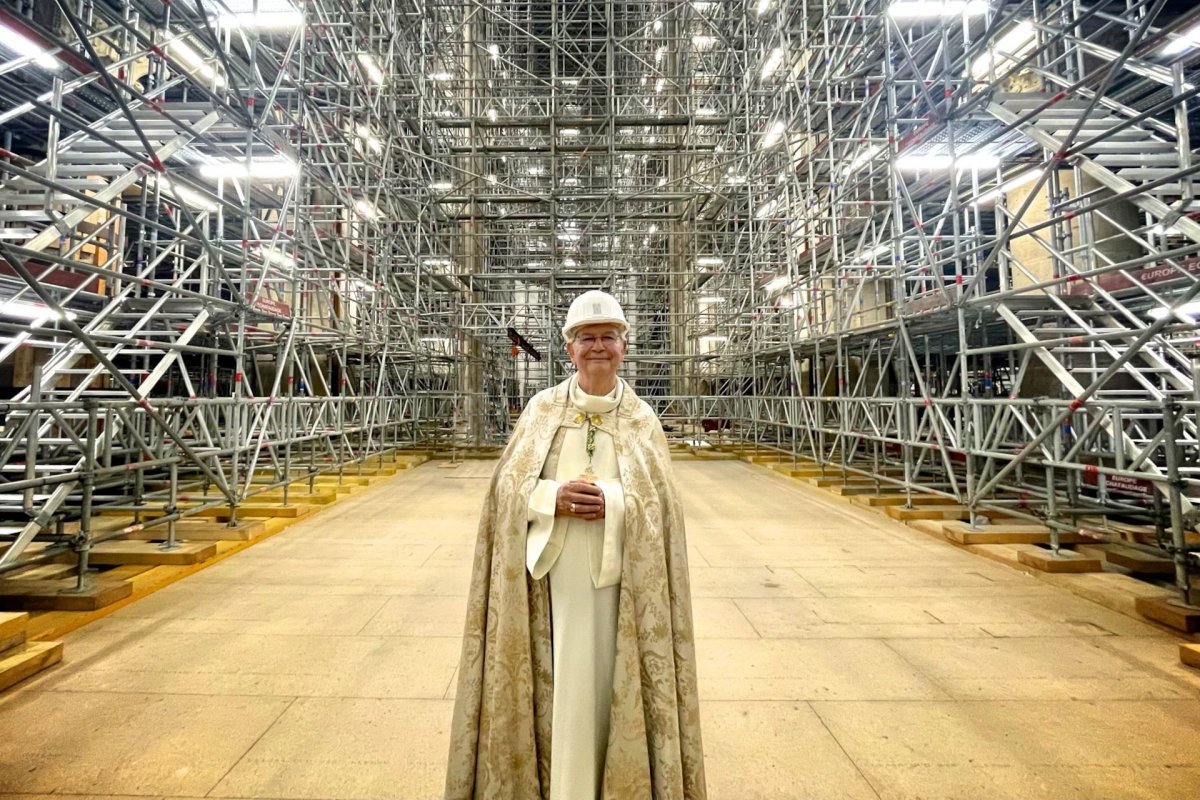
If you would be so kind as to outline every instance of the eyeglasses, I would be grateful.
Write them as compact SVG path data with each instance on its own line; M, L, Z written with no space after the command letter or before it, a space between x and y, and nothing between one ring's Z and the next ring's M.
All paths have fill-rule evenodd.
M607 333L598 337L590 335L584 335L576 337L575 342L585 348L591 348L599 341L604 347L614 347L621 339L616 333Z

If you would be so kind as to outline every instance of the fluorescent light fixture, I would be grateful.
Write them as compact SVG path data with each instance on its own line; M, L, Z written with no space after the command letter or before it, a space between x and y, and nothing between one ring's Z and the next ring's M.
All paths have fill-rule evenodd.
M579 85L580 81L576 78L561 78L560 81L564 86L575 87Z
M304 25L304 15L298 10L287 10L270 11L221 13L217 18L217 27L232 28L274 30L293 29Z
M971 76L977 80L985 80L994 73L998 76L1008 67L1023 59L1033 50L1035 43L1035 30L1030 20L1025 20L1010 28L991 45L985 53L977 57L971 66Z
M580 130L577 128L563 128L559 130L559 135L566 137L576 137L580 135Z
M497 176L494 174L488 174L485 179L488 184L493 185L497 184L498 180Z
M661 19L656 19L653 24L652 28L655 33L660 32L663 26L663 23Z
M877 157L884 150L883 145L879 144L875 144L861 149L849 163L844 168L843 175L848 176L858 171L858 169Z
M1182 315L1191 318L1200 315L1200 302L1190 302L1179 307L1175 310L1175 314ZM1170 307L1164 306L1160 306L1146 312L1149 317L1153 319L1160 319L1171 313Z
M158 186L165 192L169 194L181 203L206 212L214 212L218 210L219 205L194 191L178 184L165 177L160 175L157 179Z
M429 188L434 191L448 191L453 188L453 184L447 180L431 183Z
M422 262L426 267L450 267L452 263L450 259L437 257L425 257Z
M487 109L486 115L491 122L496 122L498 118L498 112L496 108L492 107Z
M9 240L18 241L32 239L37 235L37 232L31 228L0 228L0 240Z
M740 185L746 183L746 176L738 174L733 175L728 175L724 178L726 183L732 185Z
M560 232L555 235L559 241L571 243L579 241L581 238L581 234L576 232Z
M170 42L167 47L176 57L181 62L193 73L204 79L213 81L216 86L224 86L225 78L198 51L182 40L177 39Z
M665 187L667 184L667 177L660 177L657 183L657 187Z
M531 269L536 269L541 268L545 266L545 262L536 260L532 261L526 262L525 267Z
M576 259L569 257L563 259L563 266L569 268L573 268L577 267Z
M373 133L369 127L363 124L359 124L356 128L356 133L360 139L362 139L372 151L377 153L382 152L382 143Z
M376 84L381 85L384 83L384 76L383 72L378 65L375 59L370 53L360 52L356 56L359 63L369 79Z
M712 117L717 115L717 111L710 107L701 106L695 109L695 115L699 117Z
M893 19L914 20L986 15L989 7L986 0L901 0L888 6L888 13Z
M772 76L781 64L784 58L784 48L780 47L776 47L771 52L761 71L761 80L767 80Z
M772 3L772 0L759 0L756 7L756 14L760 16L764 14L770 7Z
M698 257L695 261L696 265L702 267L719 267L724 264L724 260L721 257L705 256L703 257Z
M575 177L567 177L562 180L562 186L580 186L580 180Z
M656 82L655 89L656 93L662 93L665 87L666 82L664 77L659 77Z
M454 76L451 72L441 71L439 72L432 73L428 76L431 80L441 82L453 80Z
M50 319L62 319L62 315L53 311L45 305L29 303L16 300L10 300L0 305L0 317L7 316L31 321L39 325ZM73 320L78 316L74 312L66 311L65 318Z
M1161 55L1169 57L1177 55L1195 47L1200 46L1200 23L1199 23L1178 34L1166 45L1160 51Z
M978 170L995 169L1000 165L1000 160L997 156L983 153L973 153L955 157L948 154L906 155L897 158L896 163L897 168L902 171L924 171L958 169L967 169Z
M1024 172L985 193L974 201L974 205L981 206L989 205L1002 196L1020 187L1036 180L1041 173L1041 169L1035 168Z
M725 302L725 298L718 296L703 296L698 299L698 303L705 306L709 306L719 304Z
M781 120L773 123L764 135L761 141L762 148L769 148L775 145L781 139L787 128L787 124Z
M355 210L363 219L371 221L378 219L380 215L379 209L372 203L365 199L360 199L355 202Z
M271 179L289 179L297 177L300 171L299 165L287 157L277 156L268 158L253 158L249 160L223 160L206 163L200 167L200 175L211 178L241 178L270 180Z
M666 46L661 46L656 49L655 54L655 64L661 63L661 62L667 51ZM643 82L645 79L643 75Z
M774 278L762 287L768 292L776 292L789 285L790 281L786 275L781 275Z
M289 269L294 269L297 264L294 258L279 250L265 247L259 247L257 251L266 264L282 267Z
M499 59L500 53L500 49L498 44L493 43L488 45L487 50L493 59Z
M61 67L60 62L43 47L27 37L7 26L0 25L0 47L14 52L23 57L32 58L34 63L40 67L49 71L58 71Z
M716 41L716 37L709 35L700 34L692 36L692 44L697 48L701 49L711 47Z

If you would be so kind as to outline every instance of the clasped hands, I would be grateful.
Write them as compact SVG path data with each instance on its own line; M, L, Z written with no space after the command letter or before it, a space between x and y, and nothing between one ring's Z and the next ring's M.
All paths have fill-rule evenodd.
M570 516L585 520L599 520L605 517L605 506L603 490L594 484L582 481L572 481L561 485L557 493L556 506L556 516Z

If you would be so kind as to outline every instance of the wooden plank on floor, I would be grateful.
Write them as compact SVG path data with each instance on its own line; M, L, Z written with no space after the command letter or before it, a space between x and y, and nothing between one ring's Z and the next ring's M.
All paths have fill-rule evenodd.
M1041 571L1055 573L1068 573L1101 572L1103 568L1103 564L1099 559L1086 556L1066 550L1062 550L1057 553L1047 549L1030 546L1018 551L1018 559L1020 563Z
M944 529L946 538L956 543L966 545L995 544L1050 544L1051 531L1045 526L1021 523L986 525L973 529L967 522L955 521L947 523ZM1091 540L1076 533L1060 533L1058 541L1062 544L1080 544Z
M156 541L114 541L96 544L91 550L89 556L90 563L99 566L134 565L185 565L201 563L215 557L217 550L214 542L180 542L173 549L165 550Z
M20 645L25 642L29 616L24 612L0 612L0 653Z
M830 476L811 478L806 479L806 482L819 488L829 488L841 486L860 486L870 488L873 492L875 484L872 480L858 476L852 476L830 475Z
M1180 643L1180 658L1181 662L1188 666L1195 668L1200 669L1200 644Z
M54 563L37 565L11 572L9 578L29 580L45 580L61 578L74 574L78 560L75 555L67 553L66 557L69 561L62 563Z
M265 523L260 520L240 520L237 526L233 527L218 521L206 519L186 519L176 522L176 539L182 541L205 542L232 541L249 541L265 532ZM125 540L152 541L164 541L167 534L165 526L157 526L153 528L136 531L126 535Z
M1117 544L1108 544L1097 546L1103 551L1104 557L1109 563L1126 569L1135 574L1152 575L1174 575L1175 571L1174 561L1168 557L1153 554L1138 549Z
M874 482L869 483L848 483L831 487L831 492L836 495L841 496L850 497L876 494L878 490Z
M959 505L942 505L936 504L926 505L922 503L911 508L906 508L902 506L889 506L885 508L887 516L900 521L925 520L951 520L964 519L968 514L966 507Z
M265 503L246 503L237 507L237 517L256 519L276 518L295 519L310 513L315 507L297 503L292 503L288 505ZM229 509L224 507L206 509L194 515L198 518L229 520Z
M939 538L944 538L944 526L950 523L944 520L916 520L908 523L909 527Z
M132 594L132 586L126 581L105 578L92 578L83 592L76 592L74 578L40 581L23 581L8 579L0 580L0 607L8 609L35 610L94 611L119 601Z
M319 486L317 491L310 494L306 488L302 489L292 488L288 494L288 503L300 503L310 505L329 505L337 500L337 492L322 490ZM283 503L283 493L280 489L256 495L255 499L261 502Z
M860 502L867 506L874 507L903 506L907 501L907 497L903 494L883 494L863 497L861 500L856 498L853 502ZM921 505L955 505L959 502L953 498L946 497L915 495L915 501Z
M24 680L61 661L63 649L63 642L31 642L4 654L0 654L0 692Z
M1136 608L1139 614L1176 630L1188 633L1200 632L1200 607L1186 605L1174 598L1138 598L1136 602Z

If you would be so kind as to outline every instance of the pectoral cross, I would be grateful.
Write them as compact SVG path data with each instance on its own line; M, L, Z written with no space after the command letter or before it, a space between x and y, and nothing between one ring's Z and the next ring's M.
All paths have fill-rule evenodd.
M577 479L582 482L594 484L598 477L594 472L592 464L595 450L595 436L596 428L601 424L602 418L598 415L581 414L576 417L577 422L586 421L587 425L586 444L586 451L588 459L587 465Z

